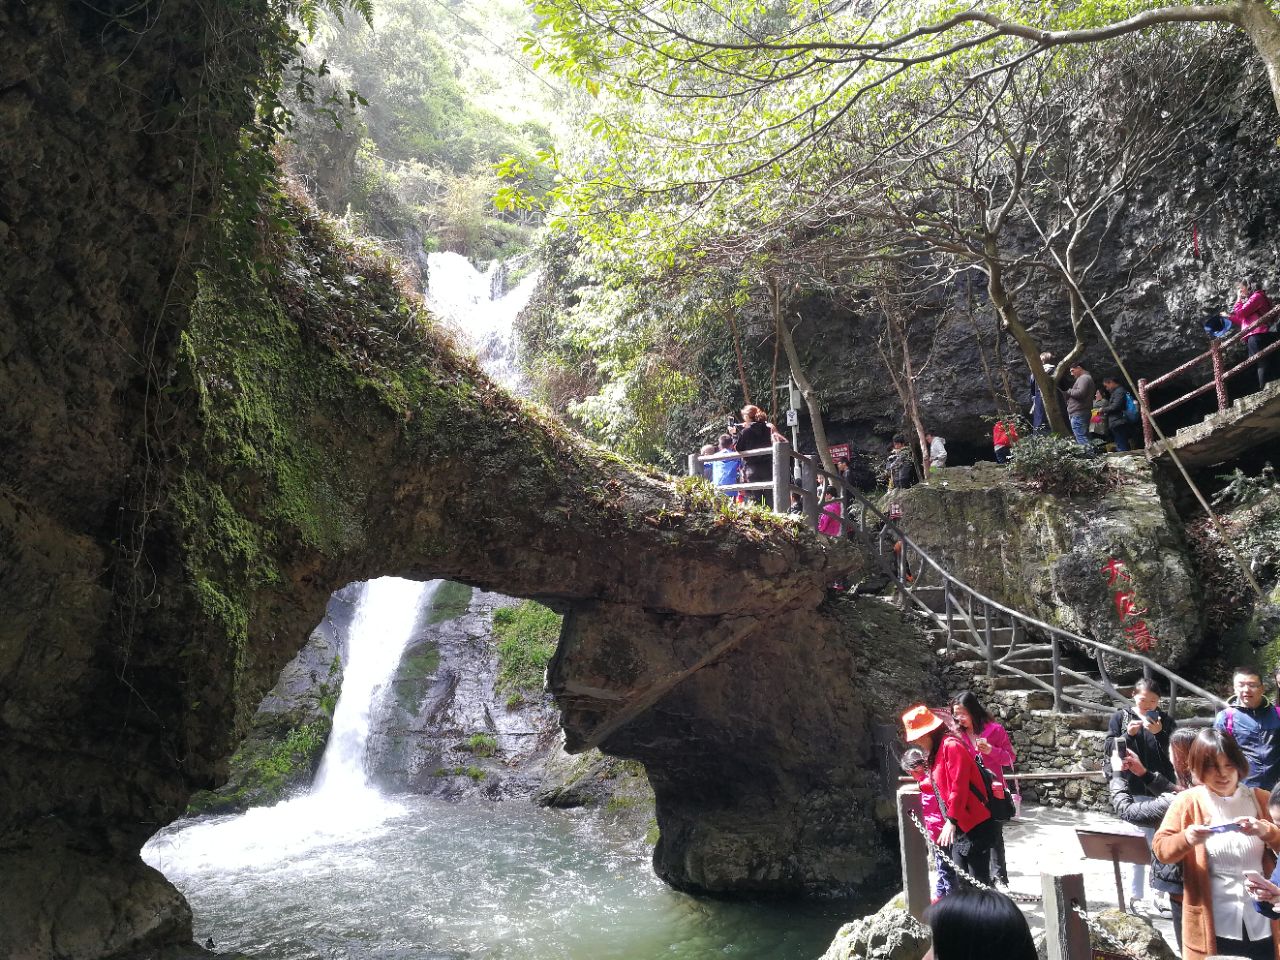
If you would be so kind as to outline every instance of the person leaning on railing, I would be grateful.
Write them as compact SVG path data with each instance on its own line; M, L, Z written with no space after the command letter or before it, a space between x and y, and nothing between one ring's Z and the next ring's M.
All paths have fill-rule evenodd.
M1244 280L1239 287L1239 296L1228 315L1232 323L1241 328L1248 356L1252 357L1271 344L1275 337L1267 317L1272 311L1272 305L1264 291L1253 280ZM1271 378L1272 356L1267 356L1260 359L1255 365L1259 389L1264 388Z

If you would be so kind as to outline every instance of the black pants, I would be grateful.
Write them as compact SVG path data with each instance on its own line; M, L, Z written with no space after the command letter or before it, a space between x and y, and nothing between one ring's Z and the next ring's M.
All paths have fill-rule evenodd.
M996 822L996 831L995 838L990 850L990 873L992 880L1008 886L1008 874L1003 833L1003 826L1000 822Z
M1252 357L1275 341L1276 333L1267 332L1246 338L1245 342L1248 357ZM1264 388L1272 378L1270 373L1275 365L1275 355L1274 353L1258 361L1255 365L1259 389Z
M1274 956L1272 941L1270 937L1259 941L1239 940L1217 936L1216 941L1216 953L1228 956L1236 956L1248 958L1248 960L1273 960ZM1251 909L1251 905L1246 905L1246 909Z
M991 874L992 849L1000 832L998 822L989 819L966 834L958 831L950 852L952 858L961 870L981 883L988 885L992 883ZM965 878L960 879L962 884Z

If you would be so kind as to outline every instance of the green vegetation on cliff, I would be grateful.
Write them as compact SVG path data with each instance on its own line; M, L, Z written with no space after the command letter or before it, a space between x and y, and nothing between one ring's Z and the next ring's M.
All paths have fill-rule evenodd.
M562 618L552 610L533 601L526 601L516 606L501 608L493 612L493 635L497 641L499 663L498 688L516 693L542 689L546 669L555 651L560 634Z

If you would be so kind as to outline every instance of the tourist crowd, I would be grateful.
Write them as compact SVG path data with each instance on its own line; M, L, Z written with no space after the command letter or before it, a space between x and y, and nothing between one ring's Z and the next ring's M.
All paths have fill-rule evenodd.
M1170 916L1184 960L1203 960L1211 956L1280 959L1280 788L1280 706L1267 698L1259 670L1241 666L1233 672L1232 695L1209 727L1180 726L1162 707L1157 683L1143 678L1133 684L1130 702L1112 714L1104 746L1112 808L1120 818L1141 829L1151 851L1150 871L1139 865L1131 871L1131 912ZM970 691L955 697L947 711L916 705L901 716L906 746L900 763L919 785L924 829L934 846L937 874L931 918L950 917L953 910L973 923L982 915L1020 943L1015 924L996 920L1009 912L994 899L1009 892L1002 823L1016 815L1020 805L1014 772L1016 759L1009 735ZM956 893L972 896L976 884L984 899L941 908ZM1280 673L1274 677L1280 701Z
M1034 374L1028 376L1030 403L1026 413L1031 433L1048 433L1051 423L1046 401L1057 405L1076 442L1090 454L1109 449L1124 453L1140 445L1141 407L1120 372L1108 372L1098 384L1083 357L1074 357L1069 368L1069 382L1051 382L1056 366L1052 353L1041 353L1039 360L1054 389L1047 399ZM771 478L771 459L767 453L775 439L786 440L760 407L749 404L741 410L741 421L730 419L717 444L703 446L700 457L716 459L704 462L704 475L724 493L745 500L771 502L772 494L766 489L739 491L738 485L768 482ZM1229 311L1209 313L1201 326L1212 337L1221 337L1238 330L1254 367L1259 390L1269 383L1280 368L1276 353L1263 353L1276 339L1274 309L1266 293L1250 280L1240 284L1237 298ZM895 435L881 474L890 489L904 489L948 466L946 440L927 429L921 429L922 465L918 463L903 433ZM993 422L991 437L993 458L997 464L1006 464L1018 439L1019 416L999 415ZM835 466L842 479L854 483L849 454L835 458Z

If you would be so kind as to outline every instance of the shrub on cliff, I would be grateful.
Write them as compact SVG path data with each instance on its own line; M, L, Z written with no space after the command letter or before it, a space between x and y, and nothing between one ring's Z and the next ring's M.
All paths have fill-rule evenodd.
M1073 440L1054 434L1031 434L1020 439L1013 445L1009 464L1012 475L1022 483L1038 491L1063 496L1081 496L1099 492L1110 484L1105 458L1089 455Z
M500 608L493 613L493 634L498 643L498 685L501 690L542 690L546 668L557 646L562 617L546 607L533 601L526 601L516 606Z

